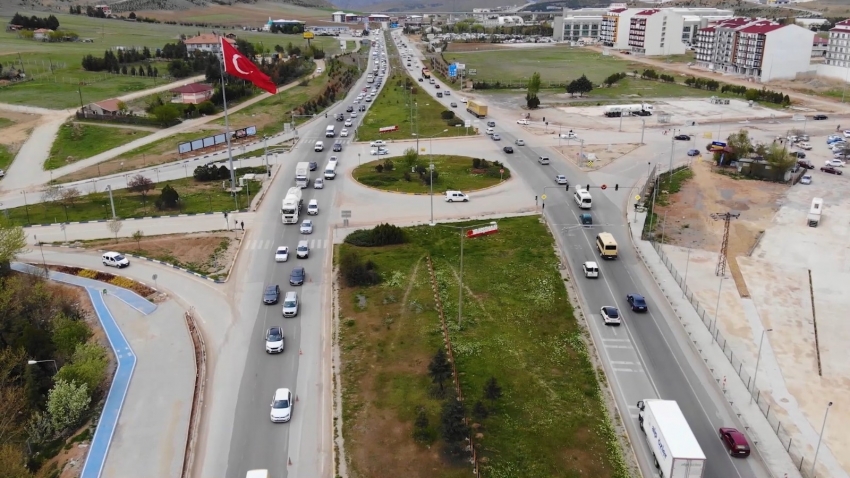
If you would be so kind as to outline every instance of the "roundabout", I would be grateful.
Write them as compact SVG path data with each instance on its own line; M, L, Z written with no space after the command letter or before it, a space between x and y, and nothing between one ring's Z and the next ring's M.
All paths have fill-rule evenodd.
M359 166L352 171L352 177L359 183L367 187L384 191L411 194L428 194L431 190L431 180L433 176L433 192L456 190L467 193L492 187L510 179L510 170L498 161L455 155L435 155L431 156L417 155L411 148L401 156L381 156ZM433 172L429 169L430 163L434 165Z

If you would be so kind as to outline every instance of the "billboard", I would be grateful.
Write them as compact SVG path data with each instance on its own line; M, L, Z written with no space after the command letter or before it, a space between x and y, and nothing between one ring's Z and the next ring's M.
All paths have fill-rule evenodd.
M453 63L449 65L448 72L449 77L454 78L457 76L457 63Z
M390 26L392 28L398 28L398 23L391 23Z
M202 150L224 144L227 142L226 134L221 133L216 135L193 140L192 141L178 144L178 153L180 155ZM231 139L235 140L247 138L252 136L256 136L257 132L256 126L251 126L240 129L231 132Z
M304 32L303 34L303 38L309 40L314 38L314 33L312 32Z

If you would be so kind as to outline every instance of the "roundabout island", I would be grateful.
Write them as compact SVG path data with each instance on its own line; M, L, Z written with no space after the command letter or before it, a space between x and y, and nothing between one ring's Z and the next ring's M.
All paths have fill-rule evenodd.
M431 190L431 182L433 177L433 192L442 192L451 190L462 191L466 193L484 189L500 184L510 178L510 170L498 161L455 155L419 155L412 149L407 149L402 156L369 156L372 160L359 166L353 170L352 177L358 182L368 187L384 191L412 194L428 194ZM433 164L433 171L428 167Z

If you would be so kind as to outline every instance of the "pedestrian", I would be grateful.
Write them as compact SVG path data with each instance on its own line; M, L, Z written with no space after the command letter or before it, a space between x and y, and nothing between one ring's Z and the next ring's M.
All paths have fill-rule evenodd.
M243 232L244 230L244 221L240 222L241 228Z
M542 205L542 209L546 210L545 209L545 202L543 202Z

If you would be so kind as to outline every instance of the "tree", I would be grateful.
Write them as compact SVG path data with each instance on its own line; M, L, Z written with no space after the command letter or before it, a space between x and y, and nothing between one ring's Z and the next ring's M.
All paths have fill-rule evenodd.
M71 187L62 189L60 196L60 201L63 206L68 207L72 207L80 197L81 193L79 189L74 187Z
M180 117L180 111L174 106L170 104L155 107L152 112L158 123L163 126L170 126Z
M62 192L61 186L56 185L52 185L45 188L42 192L42 201L46 203L52 203L57 201L61 198Z
M406 168L411 169L415 168L419 161L419 155L415 148L407 148L403 153L403 160Z
M491 377L486 383L484 389L484 397L489 400L494 401L498 399L502 396L502 390L500 386L499 386L495 377Z
M117 243L117 236L123 225L122 219L116 217L107 221L107 226L109 231L113 233Z
M0 470L3 470L3 478L29 478L33 476L25 466L27 460L24 455L23 450L10 443L0 444Z
M22 227L13 224L7 219L0 217L0 277L9 271L10 262L16 259L18 255L27 251L26 235Z
M444 382L452 377L452 368L449 362L444 348L440 347L428 366L428 370L433 382L438 384L441 392L444 390Z
M118 101L116 106L121 114L124 115L129 111L129 108L126 103L122 101Z
M94 343L82 343L77 346L71 361L60 369L57 378L65 380L72 383L83 384L92 392L98 388L105 378L107 365L106 352L104 348L98 344Z
M144 236L144 235L143 231L139 230L137 230L132 234L132 238L137 242L137 250L140 250L140 242Z
M161 191L160 196L156 201L157 208L162 209L167 209L176 207L178 203L179 199L179 195L175 189L171 185L167 184Z
M526 97L527 107L530 109L535 109L539 107L540 103L540 101L536 94L527 93Z
M417 414L414 423L413 437L416 442L424 444L432 443L433 439L430 429L430 423L425 408L420 405L417 409Z
M128 18L134 20L136 19L136 15L135 12L130 12L128 16Z
M16 370L26 361L24 349L18 348L5 347L0 349L0 443L4 443L17 440L23 432L23 425L20 420L24 415L28 407L24 388L20 382Z
M539 92L541 85L541 80L539 72L534 72L528 82L527 89L527 94L535 97Z
M797 163L797 158L789 153L786 148L778 144L774 143L768 147L767 153L764 158L771 166L773 168L784 174L787 171Z
M154 189L154 183L151 179L144 176L140 174L137 174L128 181L128 191L136 193L140 193L145 200L147 194L150 190Z
M573 80L567 85L566 90L571 96L571 98L575 94L579 92L577 80Z
M73 355L78 345L86 342L91 335L91 331L85 321L72 319L63 313L59 313L53 320L53 328L52 339L60 359L70 359Z
M47 411L54 429L59 433L78 424L84 411L88 408L91 398L86 385L67 381L63 379L58 379L48 395L47 407Z
M753 151L753 146L747 129L743 129L735 133L730 134L727 138L727 146L733 151L734 158L730 158L730 161L739 158L747 158Z
M469 435L469 428L465 421L465 410L464 403L452 397L443 404L441 416L441 425L442 437L453 451L459 451L457 445L463 442Z
M474 405L472 412L473 417L478 420L482 420L486 419L489 415L489 411L486 406L481 400L477 400Z
M588 93L593 90L593 85L591 81L583 74L581 77L575 80L576 84L575 87L577 92L581 96L586 93Z

